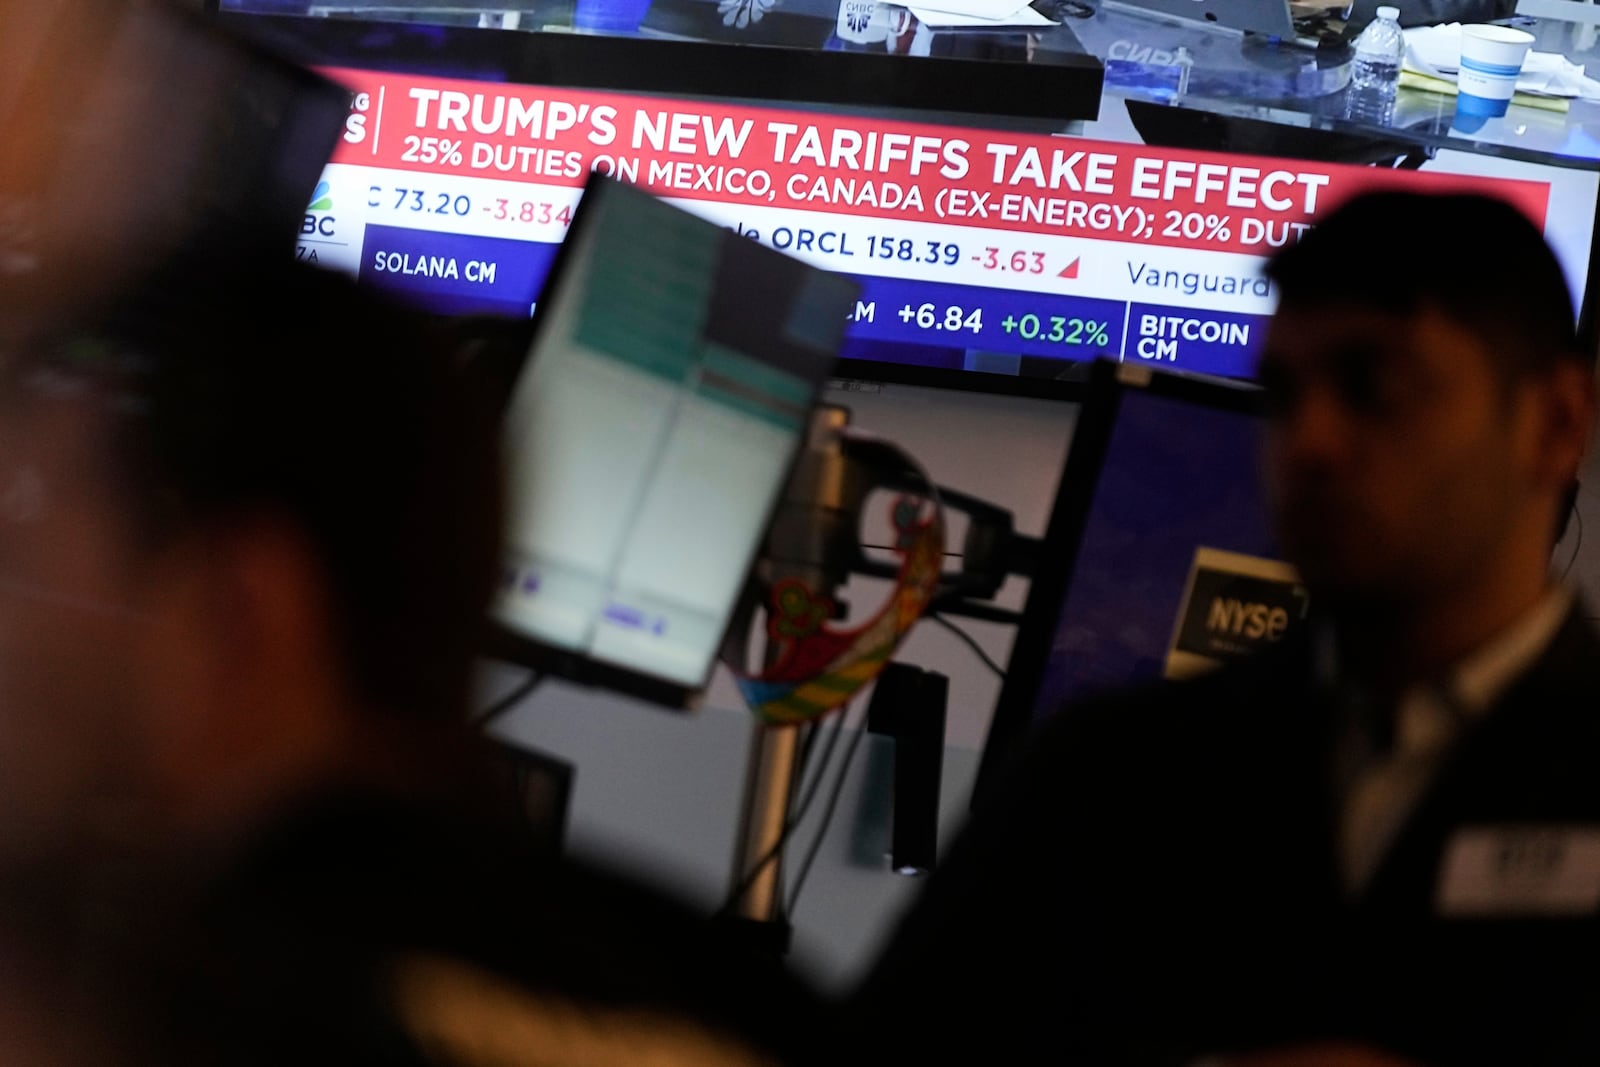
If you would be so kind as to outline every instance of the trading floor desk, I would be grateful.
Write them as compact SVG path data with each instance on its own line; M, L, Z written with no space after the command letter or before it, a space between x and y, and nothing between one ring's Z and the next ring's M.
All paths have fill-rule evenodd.
M587 168L606 168L765 243L858 279L864 291L844 348L844 375L1040 395L1073 395L1089 359L1102 355L1213 375L1248 378L1275 297L1259 266L1339 200L1374 186L1486 191L1514 201L1543 226L1581 300L1587 297L1600 185L1600 103L1576 99L1550 108L1514 103L1506 116L1463 127L1449 95L1402 89L1391 120L1379 125L1345 116L1351 48L1312 47L1075 0L1038 0L994 22L870 0L505 0L495 9L436 0L312 3L302 0L222 0L227 21L264 28L349 84L362 106L316 200L339 208L309 221L301 251L446 312L524 312L531 307ZM1600 66L1594 26L1548 19L1532 22L1539 48ZM460 262L497 263L488 280L432 277L412 269L458 249ZM1396 233L1393 251L1426 269L1428 252ZM524 121L534 114L571 117L532 131ZM507 103L483 84L513 85L520 99ZM575 117L610 115L599 128Z
M1214 151L1413 172L1418 180L1449 188L1451 176L1483 178L1545 198L1543 208L1526 200L1562 257L1577 301L1587 306L1600 166L1600 102L1576 98L1535 102L1518 95L1503 118L1457 118L1453 95L1402 87L1391 120L1380 124L1347 114L1350 47L1310 48L1102 8L1091 16L1067 22L1076 44L1105 64L1105 95L1098 124L1108 124L1121 109L1143 144L1201 152ZM1512 21L1535 34L1535 51L1556 53L1592 71L1600 70L1600 32L1592 21L1520 18ZM1404 234L1395 234L1394 254L1412 257L1426 270L1427 249L1410 246ZM1280 244L1283 233L1264 232L1267 248Z
M1332 135L1376 136L1413 146L1425 155L1442 148L1579 166L1600 156L1600 103L1578 99L1544 108L1515 101L1505 118L1457 120L1453 96L1403 87L1391 122L1377 125L1346 117L1346 90L1351 50L1347 47L1307 48L1238 35L1197 25L1105 11L1068 24L1077 45L1104 61L1107 94L1166 103L1227 117L1250 119ZM1594 71L1600 63L1600 29L1589 23L1551 19L1516 19L1513 23L1536 34L1534 50L1560 54Z

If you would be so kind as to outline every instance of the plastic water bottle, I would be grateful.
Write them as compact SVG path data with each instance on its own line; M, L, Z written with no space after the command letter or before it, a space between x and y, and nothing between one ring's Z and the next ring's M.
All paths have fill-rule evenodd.
M1387 125L1392 121L1400 71L1405 53L1404 37L1398 22L1399 10L1391 5L1377 8L1377 16L1356 39L1351 81L1346 104L1346 117L1376 124Z

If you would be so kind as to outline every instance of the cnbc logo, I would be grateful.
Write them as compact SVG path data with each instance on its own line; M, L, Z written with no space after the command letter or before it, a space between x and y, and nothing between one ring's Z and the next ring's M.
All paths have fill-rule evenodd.
M331 211L333 206L329 183L325 180L319 182L314 190L304 216L300 233L302 237L331 237L335 234L336 220L331 214L324 214Z

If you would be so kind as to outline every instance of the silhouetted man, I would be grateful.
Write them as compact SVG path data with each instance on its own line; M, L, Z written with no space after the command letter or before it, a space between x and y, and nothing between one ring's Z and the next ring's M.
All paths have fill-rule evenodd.
M6 353L0 399L0 935L6 963L33 962L13 986L0 971L0 1019L23 1018L26 1047L68 1048L66 1037L90 1036L86 1062L479 1064L748 1063L800 1057L806 996L798 983L663 898L547 856L496 806L465 711L469 677L498 560L498 417L489 389L420 322L336 277L274 262L192 269L131 294L109 313L14 342Z
M1593 1063L1600 893L1600 643L1571 592L1551 577L1551 549L1590 438L1596 408L1590 355L1574 346L1572 305L1559 266L1535 227L1499 201L1384 193L1349 202L1268 266L1281 298L1259 369L1269 406L1265 471L1285 547L1307 584L1316 618L1305 640L1201 679L1112 696L1063 711L1035 738L998 798L982 807L871 977L861 1005L887 1047L1028 1062L1188 1064L1211 1054L1262 1065ZM1399 238L1429 252L1425 261L1389 254Z

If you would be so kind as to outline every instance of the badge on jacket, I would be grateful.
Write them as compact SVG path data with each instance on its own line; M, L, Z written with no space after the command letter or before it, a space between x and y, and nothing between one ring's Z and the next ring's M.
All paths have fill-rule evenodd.
M1462 828L1447 844L1437 886L1436 909L1443 916L1467 918L1576 916L1600 912L1600 826L1574 825L1510 824Z

